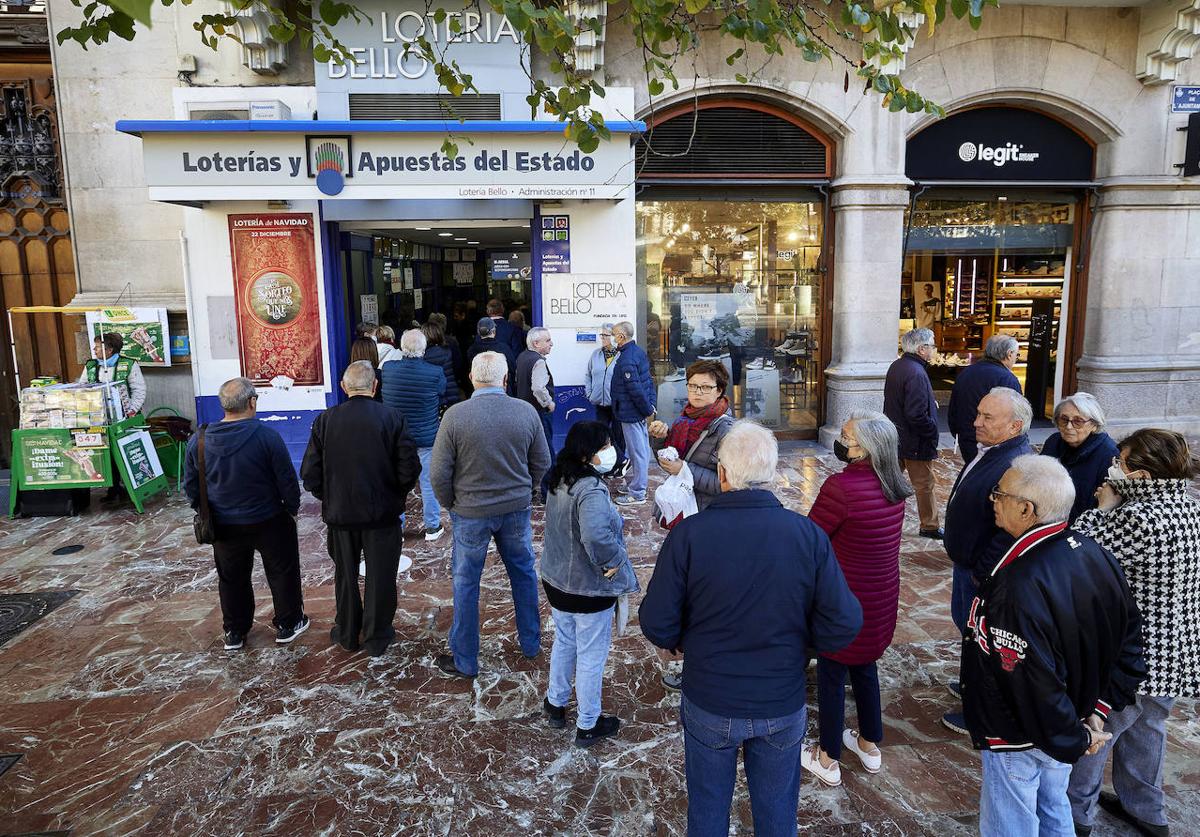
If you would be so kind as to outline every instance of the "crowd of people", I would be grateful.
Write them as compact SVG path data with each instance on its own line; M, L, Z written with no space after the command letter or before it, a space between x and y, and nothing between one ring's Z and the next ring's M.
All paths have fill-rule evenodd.
M869 774L884 770L885 717L877 666L894 639L900 596L900 546L907 499L915 495L921 536L941 540L951 564L950 618L962 636L959 679L946 685L962 703L942 721L983 752L979 828L983 835L1087 835L1101 807L1147 834L1168 834L1161 780L1168 716L1177 697L1200 697L1200 507L1191 488L1197 465L1182 435L1144 428L1116 442L1104 432L1105 412L1095 397L1077 392L1054 407L1055 432L1037 455L1029 441L1032 410L1011 370L1016 346L996 336L954 386L950 426L965 460L943 510L938 507L932 463L939 457L936 404L926 368L934 341L927 328L908 333L888 374L882 412L857 411L843 425L833 453L846 466L824 482L807 516L785 507L773 491L780 452L770 430L730 414L727 371L720 363L698 361L686 369L688 404L671 424L658 420L649 366L628 322L605 325L585 381L598 420L575 421L556 452L549 419L556 406L549 331L512 324L490 306L476 328L465 386L452 382L444 324L432 320L420 329L360 335L387 351L362 351L341 376L347 399L316 419L301 469L304 488L320 501L335 572L336 614L330 640L348 651L382 654L395 639L396 581L406 497L419 484L426 540L442 537L446 509L453 540L453 619L445 650L432 664L448 677L472 679L480 673L480 582L493 544L509 578L518 645L529 660L542 655L541 593L550 606L553 634L542 712L549 728L565 729L574 697L575 744L587 748L620 732L620 718L604 711L602 683L614 631L627 631L633 597L643 592L627 551L621 507L647 502L651 453L665 475L690 473L698 511L672 523L638 607L639 628L665 665L663 683L680 689L690 835L727 835L739 753L743 759L756 835L794 835L803 770L828 786L840 785L844 750ZM225 420L202 429L188 449L186 487L195 509L212 513L226 650L243 648L255 613L250 578L254 550L261 552L275 607L276 643L289 643L309 627L301 594L296 526L300 487L280 437L256 419L254 384L237 377L220 388ZM807 744L807 665L816 658L818 739ZM531 510L544 502L544 537L534 543ZM846 681L856 704L856 729L845 724ZM1100 790L1110 756L1115 794Z

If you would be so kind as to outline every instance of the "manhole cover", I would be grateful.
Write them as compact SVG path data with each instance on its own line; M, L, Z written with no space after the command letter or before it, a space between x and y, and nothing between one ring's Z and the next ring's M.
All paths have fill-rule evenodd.
M29 593L0 594L0 647L10 640L78 593L78 590L66 590Z

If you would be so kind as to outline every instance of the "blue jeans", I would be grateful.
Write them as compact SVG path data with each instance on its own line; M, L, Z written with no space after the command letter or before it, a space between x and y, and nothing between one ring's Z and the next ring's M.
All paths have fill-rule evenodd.
M441 509L433 490L431 480L430 460L432 453L432 447L418 448L418 455L421 467L421 472L419 478L423 512L423 521L426 531L433 531L439 528Z
M1072 768L1068 793L1074 821L1083 825L1093 825L1105 766L1111 751L1113 758L1112 778L1115 791L1125 809L1140 820L1156 825L1167 825L1162 784L1166 737L1165 724L1173 705L1173 698L1139 695L1135 703L1118 712L1110 713L1104 728L1113 736L1096 755L1082 757Z
M688 796L688 837L726 837L729 831L730 809L736 776L738 752L742 749L756 837L795 837L797 830L797 812L801 771L800 758L806 725L806 708L785 717L766 719L735 719L715 715L697 707L684 694L681 704L681 720L684 730L686 779Z
M636 423L622 422L621 426L630 467L627 476L627 484L630 496L641 501L646 497L648 481L648 467L651 456L651 452L646 424L644 420Z
M522 653L531 658L540 652L540 619L538 609L538 592L529 508L517 512L482 518L465 518L451 511L453 530L453 568L454 612L448 641L458 669L465 674L478 674L479 628L479 594L481 577L490 540L494 537L510 581L515 612L515 620Z
M1055 760L1040 750L1031 749L1022 751L996 751L986 750L982 752L982 768L983 776L980 805L980 837L1074 837L1075 833L1067 791L1072 766Z
M555 450L553 440L553 427L552 414L538 411L550 456L551 465L553 465L555 457ZM543 502L548 498L549 488L549 468L543 476L539 488Z
M961 634L965 634L971 606L977 591L976 586L968 570L955 565L952 571L952 590L951 611L952 619Z
M551 608L555 627L555 636L551 653L548 698L551 704L561 707L569 702L573 682L578 705L577 728L587 730L593 728L601 712L601 699L603 676L610 648L614 613L614 606L597 613L570 613Z
M839 759L842 751L845 714L845 682L848 671L856 705L860 736L865 742L880 743L883 738L880 691L876 662L848 666L820 655L817 664L819 723L819 736L822 749L830 758Z

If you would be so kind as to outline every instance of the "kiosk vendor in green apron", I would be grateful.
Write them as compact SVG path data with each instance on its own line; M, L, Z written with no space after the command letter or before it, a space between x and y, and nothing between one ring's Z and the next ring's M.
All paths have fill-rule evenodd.
M85 363L79 382L118 382L123 384L119 389L126 418L133 416L141 411L146 395L144 376L136 362L120 354L124 342L122 336L115 332L107 332L95 339L93 351L94 357Z

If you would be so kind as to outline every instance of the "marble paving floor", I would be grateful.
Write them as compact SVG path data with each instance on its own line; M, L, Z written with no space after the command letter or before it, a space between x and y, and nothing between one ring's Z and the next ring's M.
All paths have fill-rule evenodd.
M401 578L396 644L378 660L330 647L327 634L334 614L332 576L317 502L306 496L300 519L304 593L313 628L288 648L274 645L266 583L257 569L258 621L244 652L223 652L211 550L194 544L186 502L172 496L138 517L130 508L98 509L71 520L37 519L0 522L0 593L74 590L77 594L0 648L0 753L22 756L0 779L0 835L67 830L70 834L207 835L681 835L687 822L677 696L662 687L656 657L636 628L614 641L604 695L605 710L624 720L620 736L585 751L573 747L573 732L547 729L540 714L552 627L543 601L544 649L539 660L524 660L515 641L506 576L498 560L488 560L481 600L482 633L481 674L473 683L438 676L431 659L443 648L452 610L449 534L431 545L409 531L405 549L415 563ZM886 731L883 771L873 777L844 760L842 787L828 790L806 776L797 824L805 835L949 835L975 833L980 762L966 740L943 729L937 719L953 705L945 684L956 672L957 645L948 613L950 566L939 544L919 537L911 503L903 547L901 608L896 640L880 664ZM1200 815L1200 731L1195 702L1181 702L1172 713L1165 781L1175 833L1184 834ZM820 449L786 445L779 494L790 507L805 512L836 460ZM644 588L664 534L652 524L650 504L631 510L626 538ZM747 791L739 779L730 833L752 833ZM958 463L948 454L936 471L943 503ZM1116 821L1101 819L1095 835L1127 834ZM55 557L53 549L78 542L85 550Z

